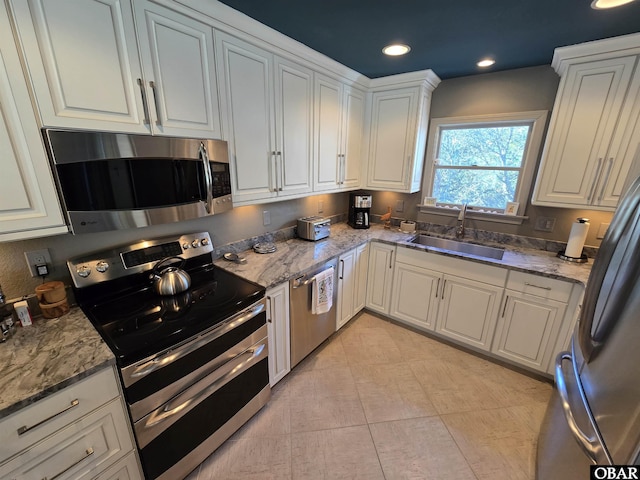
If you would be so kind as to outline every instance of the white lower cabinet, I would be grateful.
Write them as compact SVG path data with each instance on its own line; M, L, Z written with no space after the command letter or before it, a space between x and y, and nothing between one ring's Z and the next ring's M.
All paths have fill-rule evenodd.
M368 264L368 272L366 302L366 307L370 310L383 314L388 315L390 311L392 287L393 276L394 254L396 250L396 246L377 242L372 242L370 246Z
M439 289L442 279L442 273L410 264L397 262L395 267L391 308L390 315L394 318L423 329L434 330L437 314Z
M47 478L82 479L97 478L142 479L142 475L134 448L133 436L123 401L118 388L114 369L109 367L13 414L0 421L0 429L3 442L0 457L0 478L40 479ZM126 464L116 468L117 464L126 458ZM117 473L125 468L126 475Z
M415 249L399 247L396 254L389 316L404 323L502 358L512 363L552 375L554 359L558 352L565 350L576 321L584 289L580 284L444 256ZM370 284L374 282L375 271L370 271ZM373 256L370 265L376 266Z
M436 332L442 335L487 351L491 348L492 341L503 291L503 287L488 284L452 275L444 275L440 303L440 308L436 325Z
M336 331L343 326L365 306L365 298L367 278L368 258L368 243L358 247L343 254L339 257L338 268L338 297Z
M275 287L270 288L266 293L267 303L267 320L269 355L269 373L270 385L273 386L291 371L290 357L290 327L289 304L289 284L286 282Z
M499 320L492 352L497 355L538 370L544 370L551 354L552 340L557 338L560 325L565 313L566 307L565 303L534 296L507 289L503 310Z

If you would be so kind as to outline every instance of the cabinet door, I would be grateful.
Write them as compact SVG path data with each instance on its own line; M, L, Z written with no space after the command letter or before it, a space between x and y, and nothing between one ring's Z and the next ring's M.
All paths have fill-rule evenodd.
M275 71L276 76L275 85L276 126L277 132L277 174L278 196L282 196L307 193L312 191L312 130L313 88L312 71L294 63L280 58L276 58Z
M571 65L561 83L550 126L534 197L537 204L555 206L591 206L598 195L597 185L603 171L609 168L607 153L628 89L636 60L635 56Z
M314 191L321 191L334 190L338 188L340 159L341 99L342 93L342 85L338 81L316 74L315 79L315 140L314 165Z
M265 51L231 36L216 31L216 47L224 69L224 93L220 102L226 105L229 137L230 162L234 203L246 203L276 196L275 161L273 122L273 114L271 76L272 55Z
M438 333L463 343L488 351L491 347L491 342L495 329L500 303L504 289L499 287L450 275L444 275L444 281L436 327Z
M356 270L355 291L354 310L354 314L358 313L365 307L366 301L367 281L368 275L369 243L367 243L356 248Z
M150 110L154 113L152 127L154 133L170 135L212 138L221 138L220 121L214 59L213 28L179 14L149 1L136 1L134 4L141 58L145 75L145 85Z
M607 159L598 189L598 195L595 199L595 203L599 206L615 208L624 192L627 184L635 179L640 168L640 64L639 62L629 88L626 101L613 139L607 155Z
M364 92L351 87L345 87L343 98L343 115L341 160L342 158L340 188L356 188L360 186L360 174L362 170L362 156L364 135L365 113L366 98Z
M2 152L2 173L0 177L0 189L2 200L0 204L0 240L14 240L38 236L68 233L61 211L49 165L28 93L4 4L0 4L0 152Z
M269 371L270 385L273 386L290 372L290 337L289 304L289 285L285 283L269 289L266 293L267 303L267 319L269 354Z
M389 314L390 306L392 282L393 278L393 265L395 246L374 242L370 246L369 255L366 303L367 308L383 314Z
M419 87L373 93L371 134L369 156L368 187L398 191L408 191L410 187L411 168L413 161L413 150L412 146L415 142L415 135L417 107L419 98Z
M145 121L143 101L138 80L142 81L142 73L139 61L132 10L129 0L11 0L27 64L44 126L123 131L142 133L150 133L150 126Z
M128 421L119 397L108 403L30 447L0 465L0 478L6 479L10 478L33 479L60 478L89 480L133 450L134 444L129 430Z
M442 273L404 263L396 263L395 267L390 315L397 319L423 329L435 330L435 321L437 313L439 289L442 278Z
M356 250L354 249L340 256L338 263L338 302L336 331L340 328L352 318L355 312L354 304L355 300L356 264Z
M500 356L515 362L541 371L545 370L557 338L560 325L565 313L566 304L564 303L537 297L512 290L506 290L507 295L501 316L499 320L492 352Z

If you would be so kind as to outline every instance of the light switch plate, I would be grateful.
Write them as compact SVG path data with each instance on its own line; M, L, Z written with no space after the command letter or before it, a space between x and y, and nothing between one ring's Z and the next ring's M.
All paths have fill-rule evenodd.
M554 228L556 219L552 217L537 217L535 223L534 230L548 232L552 232Z
M263 225L266 226L270 225L271 222L270 213L269 211L263 211Z
M397 200L396 205L395 211L398 212L403 212L404 208L404 201L402 200Z

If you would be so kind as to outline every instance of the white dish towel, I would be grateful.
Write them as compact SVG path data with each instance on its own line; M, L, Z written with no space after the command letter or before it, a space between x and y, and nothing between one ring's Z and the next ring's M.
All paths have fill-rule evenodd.
M330 267L314 276L314 280L312 286L312 313L318 315L328 312L332 307L333 290L334 268Z

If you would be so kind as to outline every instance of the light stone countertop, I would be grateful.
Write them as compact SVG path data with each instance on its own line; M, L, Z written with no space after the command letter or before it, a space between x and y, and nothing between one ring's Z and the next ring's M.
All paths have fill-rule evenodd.
M14 335L6 342L0 345L0 419L94 373L99 370L115 363L115 357L86 317L78 307L74 307L68 314L57 319L36 319L31 327L17 327ZM586 284L593 260L583 265L563 261L550 252L518 248L502 245L507 248L501 261L412 244L408 242L417 234L401 232L397 229L384 229L382 225L374 224L370 229L362 230L352 229L345 222L331 225L331 237L315 242L295 238L276 243L278 250L271 254L258 254L250 250L241 253L248 261L242 265L220 259L216 260L216 265L269 288L291 279L308 269L334 258L347 251L372 240L427 251L431 254L446 255L579 283Z
M247 279L269 288L291 279L310 268L323 263L345 252L371 240L427 251L431 254L443 255L466 259L472 261L569 281L586 285L593 262L592 258L585 264L572 263L560 259L552 252L511 247L507 245L498 245L506 249L502 260L497 260L414 244L409 241L418 233L405 233L396 228L386 229L380 224L373 224L370 229L359 230L351 228L345 223L331 224L331 234L328 238L314 242L296 238L276 243L277 251L270 254L257 254L252 249L239 254L247 259L246 263L234 263L219 258L214 264ZM493 247L497 244L487 243Z
M115 365L115 357L80 308L72 307L69 313L56 319L35 318L32 326L24 327L17 326L14 335L0 346L0 418L5 417L110 365Z

